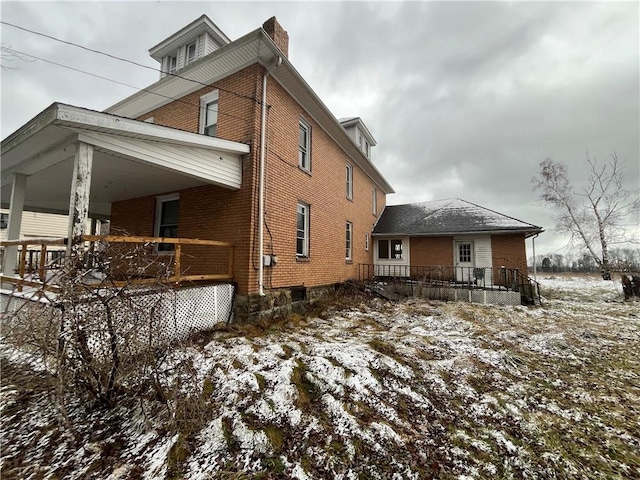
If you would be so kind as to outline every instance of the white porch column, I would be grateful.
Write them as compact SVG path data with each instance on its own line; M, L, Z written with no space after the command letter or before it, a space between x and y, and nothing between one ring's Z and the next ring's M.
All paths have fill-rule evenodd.
M93 146L83 142L78 142L76 149L70 199L68 233L67 256L67 265L71 265L73 261L78 255L82 253L82 244L80 236L85 234L85 227L88 217L93 154Z
M7 240L19 240L25 199L27 175L14 173L11 196L10 200L9 217L7 232ZM4 252L4 264L2 270L3 275L13 276L16 268L18 246L6 246Z

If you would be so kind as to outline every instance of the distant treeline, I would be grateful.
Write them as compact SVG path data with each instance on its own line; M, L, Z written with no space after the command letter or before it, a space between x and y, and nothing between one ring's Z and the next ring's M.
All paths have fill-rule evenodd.
M535 260L536 269L539 271L552 272L599 272L600 268L593 258L587 254L580 251L575 254L570 253L566 254L550 253L542 255L536 255ZM640 248L615 248L610 250L610 262L611 270L622 272L640 272ZM529 269L533 269L534 259L532 255L528 260Z

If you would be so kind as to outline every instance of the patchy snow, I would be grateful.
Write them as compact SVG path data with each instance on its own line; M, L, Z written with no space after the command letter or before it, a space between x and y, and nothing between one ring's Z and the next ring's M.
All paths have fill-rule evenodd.
M637 421L640 403L640 320L637 302L623 302L619 283L579 277L540 278L544 299L542 307L496 306L411 300L395 303L362 297L354 305L321 318L284 322L263 328L235 327L211 333L207 342L177 349L166 364L188 363L190 374L181 380L173 418L164 406L147 399L134 400L109 410L91 408L86 402L70 399L63 415L48 398L47 386L33 382L48 372L40 360L23 351L2 344L3 371L0 405L3 445L2 478L213 478L266 475L272 478L417 478L640 478L640 432ZM65 414L73 428L71 432L63 425Z

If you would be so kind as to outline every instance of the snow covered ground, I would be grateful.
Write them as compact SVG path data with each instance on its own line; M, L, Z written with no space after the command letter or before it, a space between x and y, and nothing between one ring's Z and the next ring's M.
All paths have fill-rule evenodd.
M61 413L25 367L17 368L9 349L3 348L3 373L0 399L2 438L2 478L150 478L299 478L389 479L458 478L640 478L640 302L623 302L620 283L577 277L540 278L544 298L542 307L507 307L412 300L396 303L356 296L309 319L294 316L273 325L226 328L175 352L175 359L189 363L190 376L183 379L179 423L167 421L162 408L151 399L131 401L111 410L96 409L79 400L70 400L65 409L72 428L61 425Z

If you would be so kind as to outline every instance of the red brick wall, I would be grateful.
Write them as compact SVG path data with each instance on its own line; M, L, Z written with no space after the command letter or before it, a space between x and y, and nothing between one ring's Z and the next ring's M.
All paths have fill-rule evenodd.
M410 238L410 255L411 265L418 266L436 266L440 265L449 266L453 265L453 237L449 236L441 237L414 237Z
M494 235L491 237L492 253L492 260L494 269L504 266L508 268L518 268L523 275L528 275L528 271L526 257L526 251L525 238L524 234L513 234L509 235Z
M265 219L271 235L265 230L266 253L272 253L278 256L279 262L276 267L267 270L266 286L276 288L294 285L316 286L357 278L357 263L372 263L373 243L369 238L369 251L365 251L365 234L370 232L377 218L372 212L372 195L373 183L330 138L274 80L269 81L267 101L270 106L268 121L268 142L266 180L266 207ZM299 261L296 257L296 216L298 200L310 204L310 244L308 261ZM311 128L311 172L307 173L298 167L298 135L300 118L304 119ZM352 262L345 262L345 225L347 221L353 222ZM348 161L353 167L353 200L346 199L345 169ZM378 189L378 212L383 210L385 203L385 194Z
M279 259L277 266L265 268L265 287L275 289L294 285L319 286L357 277L357 263L372 263L373 241L369 239L369 252L365 251L365 233L370 233L377 217L372 214L372 182L353 162L353 201L346 199L345 180L345 167L348 157L302 109L275 80L269 77L267 93L268 120L266 160L265 253L277 255ZM250 144L252 152L243 159L242 188L237 192L213 186L206 186L180 191L179 237L210 239L233 242L235 246L234 275L241 295L257 292L258 241L257 222L260 104L247 97L260 99L263 69L254 65L208 87L198 90L177 101L145 114L140 119L154 117L155 123L198 133L200 97L219 87L218 137ZM113 227L126 229L131 234L152 235L155 215L155 196L113 203L111 220ZM305 263L296 259L296 215L298 199L311 205L310 244L310 257ZM312 170L310 174L298 169L298 122L302 116L312 128L311 152ZM184 263L192 272L209 269L214 274L217 266L226 267L217 255L198 249L189 260L188 250ZM345 262L345 221L353 222L353 262ZM378 189L378 213L385 207L386 195Z
M417 266L426 265L453 265L454 258L453 245L453 236L443 237L410 237L410 245L411 265ZM504 266L508 268L518 268L523 274L527 274L526 249L524 234L514 234L510 235L491 235L492 263L494 270Z

